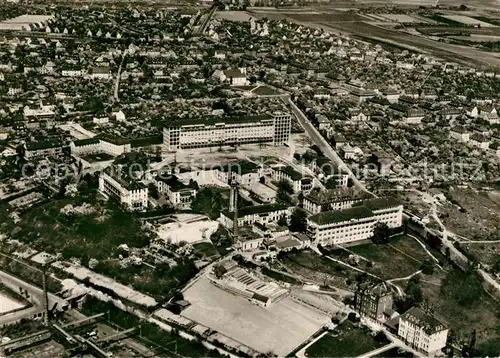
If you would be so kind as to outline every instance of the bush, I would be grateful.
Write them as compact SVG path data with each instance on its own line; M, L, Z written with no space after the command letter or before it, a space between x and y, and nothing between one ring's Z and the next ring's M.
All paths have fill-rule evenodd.
M347 317L349 321L354 322L352 323L356 323L360 321L360 318L355 314L357 313L352 312L350 313L349 313L348 317Z

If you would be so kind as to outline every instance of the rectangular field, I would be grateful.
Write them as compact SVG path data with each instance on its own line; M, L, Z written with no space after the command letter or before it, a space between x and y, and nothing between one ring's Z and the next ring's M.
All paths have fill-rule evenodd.
M261 307L251 303L244 298L236 296L216 287L206 277L202 277L184 292L184 298L192 304L182 312L183 316L219 332L257 351L264 353L271 351L280 356L285 356L312 334L319 330L322 326L330 321L329 317L311 308L305 306L295 301L290 297L286 297L267 308Z
M347 321L335 329L334 333L328 333L306 350L306 355L311 358L316 357L355 357L377 349L391 342L382 338L379 342L376 339L363 329L355 326L349 321Z
M380 14L377 16L387 20L400 23L420 23L424 21L421 21L421 20L408 15L402 14Z
M482 27L495 27L495 25L482 21L466 16L462 15L441 15L444 17L450 20L461 23L467 25L473 25L477 26L478 25Z

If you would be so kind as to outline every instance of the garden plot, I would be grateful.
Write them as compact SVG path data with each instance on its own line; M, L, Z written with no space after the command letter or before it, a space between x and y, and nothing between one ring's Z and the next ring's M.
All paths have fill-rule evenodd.
M285 356L306 339L330 321L330 317L314 309L295 301L290 297L286 297L267 308L261 307L251 303L244 298L238 297L218 288L209 282L208 278L202 276L198 281L183 292L185 299L192 304L182 312L183 316L219 332L257 351L264 353L271 351L280 356Z
M24 307L25 305L13 299L5 294L1 292L0 293L0 314L2 314L16 310Z
M462 15L441 15L444 17L450 20L458 22L467 25L471 25L483 27L495 27L495 25L466 16Z
M420 23L423 21L420 19L418 19L408 15L402 14L380 14L376 17L379 17L393 22L404 23Z

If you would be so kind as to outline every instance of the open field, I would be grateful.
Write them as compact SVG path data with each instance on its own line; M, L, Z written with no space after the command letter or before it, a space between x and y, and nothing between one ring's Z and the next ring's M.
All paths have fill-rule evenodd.
M359 267L386 280L390 279L407 277L420 269L423 262L431 259L419 243L413 239L404 235L391 239L391 243L378 245L371 243L349 247L349 250L371 261L373 266L368 265L367 261L361 260Z
M344 289L355 289L355 279L362 274L335 262L314 252L309 250L303 250L295 253L291 252L286 254L279 262L276 268L293 274L298 275L311 282L322 285L329 285Z
M204 241L208 241L210 237L217 229L220 224L216 221L196 221L198 222L179 223L181 222L168 223L160 226L158 230L158 236L162 239L174 243L186 242L191 244Z
M279 356L284 356L289 353L304 340L330 321L329 317L313 309L294 301L291 297L286 297L266 308L255 305L244 299L231 294L214 286L206 277L202 277L184 292L184 298L192 304L183 311L182 315L194 321L209 327L226 335L262 353L272 351Z
M495 25L482 21L466 16L462 15L443 15L443 17L447 18L447 19L467 25L472 25L484 27L495 27Z
M355 357L379 348L389 343L387 339L379 342L366 330L356 326L349 321L346 321L336 328L333 333L328 333L308 348L305 353L307 357Z
M15 310L19 309L25 306L23 303L17 301L10 297L5 293L0 291L0 314L6 313Z

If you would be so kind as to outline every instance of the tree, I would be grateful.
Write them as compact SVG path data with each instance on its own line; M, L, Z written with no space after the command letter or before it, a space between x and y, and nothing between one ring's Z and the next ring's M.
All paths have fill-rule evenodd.
M431 261L427 260L425 260L422 264L420 268L424 274L428 275L432 275L434 272L434 265Z
M227 271L224 266L223 266L219 264L219 265L214 266L214 272L215 276L219 279L223 277L223 276Z
M409 280L405 290L405 292L407 296L407 301L411 302L411 306L414 306L420 304L423 300L423 296L424 298L420 285L420 275L415 275Z
M196 213L205 214L212 219L218 218L222 209L224 205L224 202L219 192L210 188L202 188L197 194L193 200L191 204L191 209Z
M307 228L307 213L303 210L299 208L295 208L291 216L289 229L293 232L305 232Z
M156 185L154 183L150 183L148 186L148 192L151 197L155 199L159 199L159 194Z
M388 242L389 240L389 236L390 232L389 228L386 223L380 222L378 222L375 226L372 238L371 238L374 243L379 244L384 244Z
M326 183L325 182L325 187L328 189L337 189L338 185L336 178L331 177L333 178L328 179Z
M288 222L287 223L287 219L285 215L282 215L279 219L277 223L280 226L287 226Z
M291 185L288 181L284 180L283 180L278 183L277 188L277 198L278 200L288 202L289 200L289 194L293 194L293 189Z

